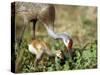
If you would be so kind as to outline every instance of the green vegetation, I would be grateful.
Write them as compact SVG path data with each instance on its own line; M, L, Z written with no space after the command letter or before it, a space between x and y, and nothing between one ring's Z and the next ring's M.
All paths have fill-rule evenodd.
M53 62L48 58L50 57L44 56L43 58L39 63L37 67L38 68L34 68L34 60L35 56L28 51L27 43L28 42L24 41L21 46L20 50L17 50L16 48L16 57L19 57L16 59L20 58L19 56L20 52L24 51L23 52L23 53L20 54L24 54L20 56L22 57L21 61L22 60L20 64L18 65L17 66L17 67L21 66L19 73L20 72L38 72L53 71L59 71L64 70L62 71L71 70L83 69L87 69L96 68L97 66L97 52L96 54L97 46L97 42L95 41L91 43L89 43L85 46L83 47L85 48L74 48L74 51L72 57L67 57L66 61L65 59L65 63L64 65L60 65L58 61L55 59L54 58L51 60L55 61ZM62 42L60 41L55 41L58 42L57 44L55 43L56 44L51 46L53 50L59 49L60 46L61 46ZM20 60L17 60L16 63L16 64L19 63ZM64 47L63 45L60 49L64 49Z

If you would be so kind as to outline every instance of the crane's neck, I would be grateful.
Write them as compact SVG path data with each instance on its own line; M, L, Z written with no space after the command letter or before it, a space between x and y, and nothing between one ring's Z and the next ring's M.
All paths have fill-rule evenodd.
M45 27L48 33L52 38L57 39L62 39L62 41L63 41L65 45L68 50L69 51L71 51L68 53L72 53L71 50L72 52L72 48L73 42L71 38L68 33L64 32L60 33L54 32L52 28L47 26L46 24Z
M58 33L53 31L53 28L49 26L49 27L46 25L44 25L49 35L50 36L55 39L63 39L61 40L66 41L71 38L69 37L68 33L62 32L64 33Z
M49 27L46 25L44 25L49 35L50 36L55 39L57 39L58 38L57 33L53 31L53 28L49 26Z

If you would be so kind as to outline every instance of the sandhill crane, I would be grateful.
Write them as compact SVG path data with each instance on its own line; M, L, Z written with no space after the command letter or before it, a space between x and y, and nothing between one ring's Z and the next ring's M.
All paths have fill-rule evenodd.
M16 2L12 4L12 17L14 13L15 15L13 16L16 16L16 14L20 14L22 17L24 21L22 32L20 38L19 44L20 44L23 36L23 34L25 30L29 23L29 22L33 22L33 29L32 27L33 33L33 39L35 39L35 26L37 21L40 21L45 27L48 33L52 38L57 39L62 39L64 43L68 49L71 49L73 42L69 35L68 34L64 32L65 33L57 33L53 31L54 22L55 18L55 9L54 5L50 4L35 3L27 2ZM15 9L15 13L14 11ZM14 7L16 8L13 8Z

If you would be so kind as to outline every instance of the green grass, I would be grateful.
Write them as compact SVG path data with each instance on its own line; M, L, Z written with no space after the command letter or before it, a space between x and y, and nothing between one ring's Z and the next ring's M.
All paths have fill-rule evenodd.
M20 63L17 67L21 66L20 70L17 72L38 72L53 71L60 71L64 70L62 71L70 70L85 69L97 68L97 52L96 54L97 50L97 42L95 41L91 43L88 43L87 46L86 46L83 48L77 48L79 47L75 48L74 46L74 51L72 57L67 57L66 61L65 59L65 63L64 65L60 65L58 61L54 59L51 59L55 62L53 62L50 60L49 60L47 56L44 56L42 60L39 63L37 67L38 68L34 68L34 63L35 55L31 54L28 50L27 43L27 41L23 41L23 42L20 49L17 48L16 51L17 62L16 63L20 62ZM51 49L54 50L59 49L64 50L64 45L60 45L63 43L60 41L55 41L55 45L51 44ZM20 56L20 52L22 52L21 55L21 57ZM21 58L21 59L22 60L17 60L18 59Z

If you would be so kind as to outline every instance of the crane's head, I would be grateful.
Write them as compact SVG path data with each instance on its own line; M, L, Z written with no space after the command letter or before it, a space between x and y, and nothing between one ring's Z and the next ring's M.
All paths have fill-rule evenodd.
M63 40L65 45L68 52L72 55L73 49L72 48L73 44L73 40L71 38L69 39L66 40L66 39Z
M69 39L67 40L65 46L66 44L67 49L72 49L73 42L72 39Z
M60 33L55 34L58 36L56 37L62 39L64 43L68 50L72 49L73 41L71 37L70 37L68 33L64 32Z

